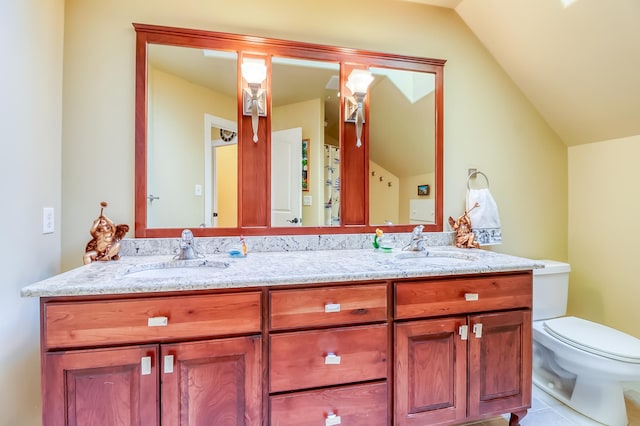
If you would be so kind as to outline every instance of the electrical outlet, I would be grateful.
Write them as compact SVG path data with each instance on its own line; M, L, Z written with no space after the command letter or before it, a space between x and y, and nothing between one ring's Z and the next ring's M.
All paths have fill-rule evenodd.
M42 234L47 234L54 233L55 229L55 224L54 207L43 207L42 226Z

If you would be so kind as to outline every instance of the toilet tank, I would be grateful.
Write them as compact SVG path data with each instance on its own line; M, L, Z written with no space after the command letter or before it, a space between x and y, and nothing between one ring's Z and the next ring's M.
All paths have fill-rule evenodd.
M570 264L549 260L539 260L546 267L533 270L533 321L538 320L554 318L566 315L568 292Z

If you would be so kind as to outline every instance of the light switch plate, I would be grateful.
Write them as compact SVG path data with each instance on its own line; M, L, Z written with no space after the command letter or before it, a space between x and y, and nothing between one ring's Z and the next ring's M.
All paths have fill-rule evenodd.
M55 229L55 224L54 207L43 207L42 226L42 234L49 234L54 233Z
M307 206L311 206L312 204L312 196L310 195L307 195L303 196L303 205Z

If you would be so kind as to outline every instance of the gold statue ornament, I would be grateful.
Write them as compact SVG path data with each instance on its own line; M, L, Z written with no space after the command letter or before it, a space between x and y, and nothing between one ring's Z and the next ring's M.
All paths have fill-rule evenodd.
M110 219L103 215L103 210L109 205L104 201L100 203L101 208L99 217L95 219L91 228L90 232L92 239L87 243L83 260L85 265L95 261L106 261L119 259L120 241L129 230L129 226L125 224L115 225Z
M453 217L449 217L449 224L456 233L456 247L461 248L480 248L479 242L475 241L475 236L472 230L471 220L467 213L480 206L476 202L471 209L465 210L464 214L454 221Z

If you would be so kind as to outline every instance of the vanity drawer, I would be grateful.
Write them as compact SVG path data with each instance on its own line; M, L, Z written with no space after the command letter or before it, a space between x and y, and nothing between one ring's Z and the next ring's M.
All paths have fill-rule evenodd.
M278 334L270 336L270 392L277 392L387 378L388 325L377 325Z
M420 281L395 283L396 308L395 319L402 319L459 314L474 312L520 308L532 308L532 277L531 273L486 277L480 277L456 279L442 279L430 281Z
M261 332L261 292L245 292L240 293L110 300L106 301L52 302L44 304L43 313L45 344L47 348L55 348L97 346L191 338Z
M348 386L282 395L272 396L270 400L271 410L270 425L289 426L321 426L332 425L367 426L388 426L388 415L387 383L383 382L363 385Z
M374 284L372 285L346 286L339 286L320 288L288 290L275 290L270 293L270 325L272 329L296 328L346 324L354 324L366 322L383 321L387 320L387 284Z

